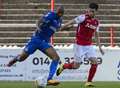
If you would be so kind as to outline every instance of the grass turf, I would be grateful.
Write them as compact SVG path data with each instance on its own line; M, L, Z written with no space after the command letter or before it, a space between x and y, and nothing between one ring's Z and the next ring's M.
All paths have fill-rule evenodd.
M61 84L57 86L48 86L45 88L120 88L120 82L94 82L95 86L96 87L84 87L84 83L82 82L61 82ZM0 81L0 88L36 88L36 84L32 82L15 82L17 81L13 82L8 82Z

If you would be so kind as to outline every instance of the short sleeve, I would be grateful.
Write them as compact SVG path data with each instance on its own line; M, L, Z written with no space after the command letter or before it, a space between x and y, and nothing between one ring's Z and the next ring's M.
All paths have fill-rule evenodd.
M81 15L79 16L74 19L77 24L82 23L85 19L85 15Z
M55 15L51 12L48 12L48 13L44 15L45 19L47 19L48 20L53 19L53 15Z

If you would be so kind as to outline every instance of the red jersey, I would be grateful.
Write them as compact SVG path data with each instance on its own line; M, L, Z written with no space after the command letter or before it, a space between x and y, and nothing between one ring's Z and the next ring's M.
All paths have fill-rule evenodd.
M98 31L99 27L99 25L98 27L99 23L97 19L93 18L89 17L91 16L85 15L81 15L75 18L76 23L78 23L78 26L76 32L76 43L79 45L91 45L92 43L92 37L94 36L94 32L97 31Z

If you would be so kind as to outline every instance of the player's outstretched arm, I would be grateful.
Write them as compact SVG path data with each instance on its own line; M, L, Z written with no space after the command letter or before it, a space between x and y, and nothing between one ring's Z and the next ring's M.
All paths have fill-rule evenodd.
M99 39L99 32L95 32L96 44L96 46L97 44L102 55L104 55L104 51L102 50L101 45Z
M83 14L81 15L80 15L71 20L64 24L61 28L61 30L65 30L69 29L70 24L72 28L73 26L73 24L79 24L83 22L84 22L86 16ZM67 27L69 28L66 28Z
M73 27L73 25L75 22L74 18L73 20L71 20L64 24L60 29L61 31L66 30L67 30L72 27Z

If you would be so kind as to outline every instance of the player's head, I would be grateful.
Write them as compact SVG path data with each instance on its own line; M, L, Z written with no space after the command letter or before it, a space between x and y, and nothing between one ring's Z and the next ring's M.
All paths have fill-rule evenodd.
M57 15L60 17L64 15L64 7L63 6L59 6L56 11Z
M94 3L90 3L89 6L88 11L87 9L87 14L92 17L94 17L96 12L97 12L98 8L99 8L98 4Z

